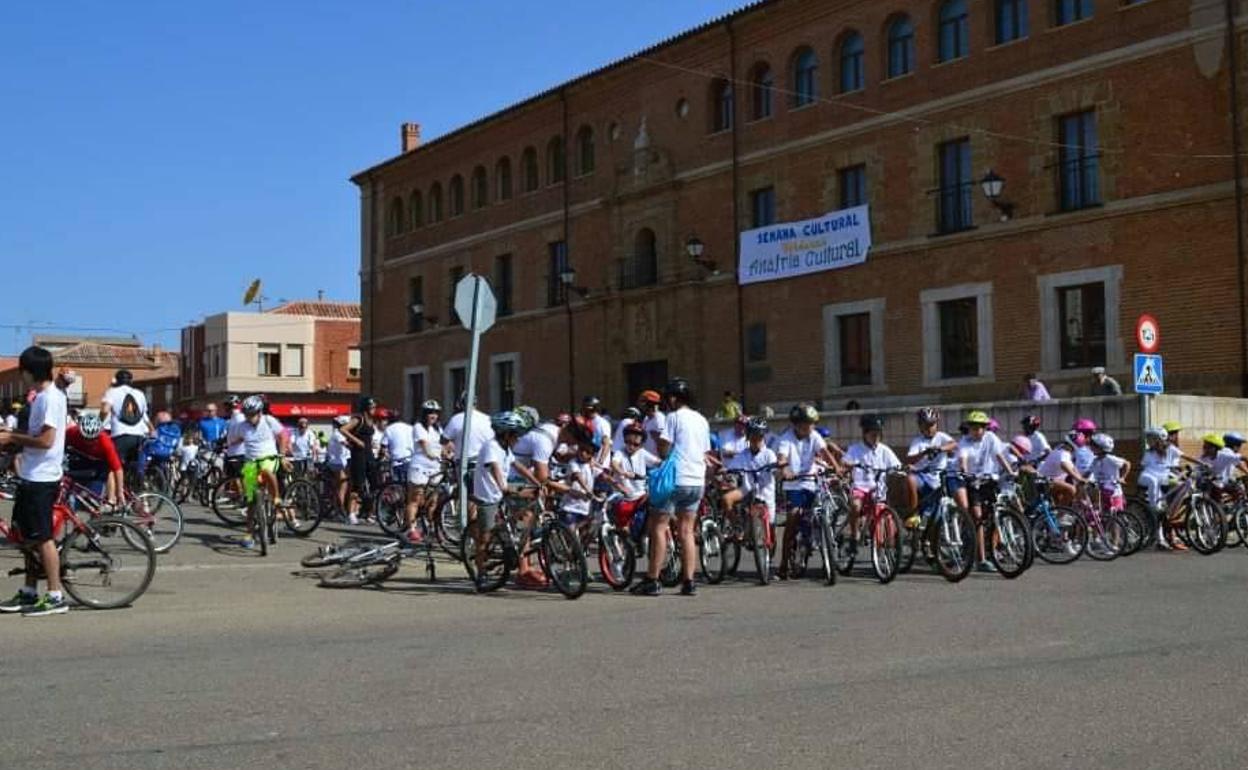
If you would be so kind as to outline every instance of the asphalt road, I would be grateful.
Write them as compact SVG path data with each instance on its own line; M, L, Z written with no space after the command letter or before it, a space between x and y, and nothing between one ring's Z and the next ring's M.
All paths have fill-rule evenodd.
M430 585L420 564L410 562L383 590L326 590L297 567L313 543L284 540L267 560L236 549L203 511L194 510L187 539L163 559L152 587L132 609L42 618L1 617L0 768L507 768L771 767L1006 768L1242 768L1248 765L1248 697L1242 661L1248 642L1243 586L1248 575L1248 548L1208 557L1147 553L1105 565L1086 561L1062 568L1039 564L1017 582L977 574L956 587L930 574L911 574L885 587L862 575L829 588L813 582L705 587L695 599L669 593L654 599L615 594L598 583L578 602L552 594L512 591L478 597L448 562ZM343 527L316 532L320 542L342 536ZM1 578L6 597L17 579ZM14 554L0 550L6 573Z

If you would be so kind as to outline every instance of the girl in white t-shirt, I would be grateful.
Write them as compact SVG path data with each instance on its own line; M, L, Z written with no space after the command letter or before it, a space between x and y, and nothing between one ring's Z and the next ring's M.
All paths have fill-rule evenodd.
M429 400L422 404L419 416L411 431L412 441L412 452L407 468L408 500L405 513L407 528L407 539L414 544L422 542L423 538L418 520L429 513L425 510L436 501L436 495L426 495L428 484L442 471L442 432L439 424L441 408L437 401Z
M766 422L758 417L747 422L746 431L747 447L734 458L733 470L741 471L741 486L724 493L722 500L724 509L729 511L748 494L752 493L754 502L766 506L769 525L774 526L776 508L775 495L776 482L775 474L778 458L774 450L765 445L768 431Z
M1121 511L1125 506L1122 484L1131 470L1130 462L1113 454L1115 444L1112 437L1104 433L1096 433L1089 440L1094 456L1090 472L1100 490L1102 509L1113 512Z
M561 482L549 482L548 488L561 494L559 505L560 518L567 525L581 530L589 525L594 485L598 470L593 461L600 450L595 444L583 443L577 445L575 457L568 465L568 473ZM602 439L598 436L594 436L598 442Z

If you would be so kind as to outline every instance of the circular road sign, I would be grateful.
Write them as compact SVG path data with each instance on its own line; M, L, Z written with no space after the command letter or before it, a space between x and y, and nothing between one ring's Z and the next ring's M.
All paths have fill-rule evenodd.
M1160 332L1159 325L1156 319L1150 315L1144 314L1139 317L1136 328L1136 340L1140 351L1144 353L1155 353L1159 347L1160 339Z

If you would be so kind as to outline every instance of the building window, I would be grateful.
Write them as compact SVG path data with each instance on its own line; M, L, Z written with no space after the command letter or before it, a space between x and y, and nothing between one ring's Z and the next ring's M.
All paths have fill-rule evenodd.
M301 343L297 345L285 345L285 352L284 369L286 377L296 377L300 378L304 376L304 347Z
M436 223L441 222L443 218L443 205L442 188L440 183L434 183L431 187L429 193L429 223Z
M447 366L447 381L449 390L445 395L446 406L453 405L461 395L466 394L467 388L467 368L463 365L458 364Z
M258 344L257 349L258 354L257 371L258 376L270 376L275 377L281 375L281 346L272 344Z
M548 142L546 154L546 162L547 184L553 185L564 182L565 177L565 167L566 161L563 140L561 136L555 136Z
M1092 17L1093 12L1093 0L1055 0L1055 23L1057 27Z
M492 406L495 411L506 411L514 409L517 405L517 369L518 357L513 354L491 356L491 384Z
M479 209L485 207L488 202L488 182L486 170L483 166L478 166L474 168L471 179L471 198L473 209Z
M856 31L845 36L840 47L840 93L849 93L863 89L865 84L864 61L864 44L862 36Z
M1059 118L1058 124L1059 142L1059 204L1062 211L1071 211L1101 204L1099 184L1099 145L1095 112L1090 110Z
M734 116L734 93L732 85L729 81L721 78L713 81L711 85L711 133L730 130L733 124Z
M759 189L750 192L752 219L752 227L756 228L768 226L774 223L776 218L775 203L775 194L774 187L769 186Z
M392 236L402 234L406 229L406 221L403 201L401 197L395 196L390 203L387 218L387 235Z
M540 184L539 179L538 163L536 150L532 147L528 147L523 151L522 158L522 180L524 192L532 192L537 190Z
M840 350L841 387L868 385L872 383L870 313L863 312L839 316L837 322Z
M813 50L807 47L803 47L796 52L793 59L793 82L792 107L799 108L811 104L818 98L817 79L818 60Z
M361 351L357 348L350 348L348 351L348 369L347 376L349 380L358 380L361 375L362 366L361 361Z
M1061 369L1076 369L1106 365L1105 285L1099 282L1081 285L1063 287L1057 290L1058 302L1061 365Z
M770 67L765 63L760 63L754 66L750 80L751 86L751 119L756 120L772 117L773 108L774 79Z
M866 169L865 164L859 164L838 170L838 184L840 195L840 208L848 208L867 204L866 185Z
M496 164L495 171L496 190L495 193L497 201L502 201L509 200L512 196L512 182L510 158L504 157L498 160Z
M894 19L888 26L887 71L888 78L898 77L909 73L913 70L914 54L914 33L913 26L908 16L901 16Z
M416 190L411 193L409 208L412 230L417 229L423 225L424 215L424 209L422 196L420 190Z
M620 288L627 289L656 285L658 276L656 236L653 230L643 227L635 236L632 258L624 260L621 266Z
M594 133L592 127L585 125L578 130L576 138L578 174L582 176L592 174L595 170L596 163L595 154Z
M465 269L461 266L455 266L450 269L448 277L447 295L448 299L447 312L447 316L453 324L462 322L455 308L455 298L457 285L463 278L465 274Z
M966 380L987 381L992 378L994 366L992 312L992 283L980 283L924 290L920 294L924 359L924 384L930 386L945 384L951 380Z
M938 58L942 63L969 55L969 20L965 0L945 0L939 10L938 41Z
M451 179L449 185L449 213L451 217L456 217L462 215L464 210L464 185L462 176L456 174Z
M941 345L940 370L942 379L973 377L979 373L977 329L977 299L970 297L939 302L938 307L940 323Z
M417 333L422 331L425 317L423 283L423 277L418 276L409 278L408 307L408 333Z
M513 312L513 260L511 254L496 256L494 266L494 290L496 295L498 316L507 316Z
M942 233L952 233L973 228L973 201L974 183L972 179L970 143L969 139L961 138L938 145L939 184L937 212L937 232Z
M1029 32L1028 5L1027 0L995 0L996 43L1001 44L1028 37Z
M411 369L405 370L405 417L414 419L418 414L421 406L428 397L427 392L427 368L423 367L415 370Z
M749 325L746 330L746 349L747 361L751 363L758 363L766 360L768 347L767 328L765 323L760 322Z
M565 241L559 241L548 244L549 264L547 306L552 307L564 304L568 290L561 280L562 273L568 269L568 257Z
M221 345L214 345L212 348L212 377L219 377L224 376L225 372L222 366Z

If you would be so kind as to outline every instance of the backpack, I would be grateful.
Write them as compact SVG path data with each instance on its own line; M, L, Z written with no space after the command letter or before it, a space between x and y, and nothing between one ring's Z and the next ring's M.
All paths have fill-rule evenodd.
M123 424L129 426L135 426L141 423L144 417L143 411L132 389L128 389L123 399L118 416L118 420Z
M150 456L160 459L169 459L175 454L181 442L182 431L176 423L165 423L158 426L156 439L150 443L148 450Z
M662 463L647 473L647 490L650 505L657 508L663 508L674 493L676 485L676 471L677 453L674 449Z

